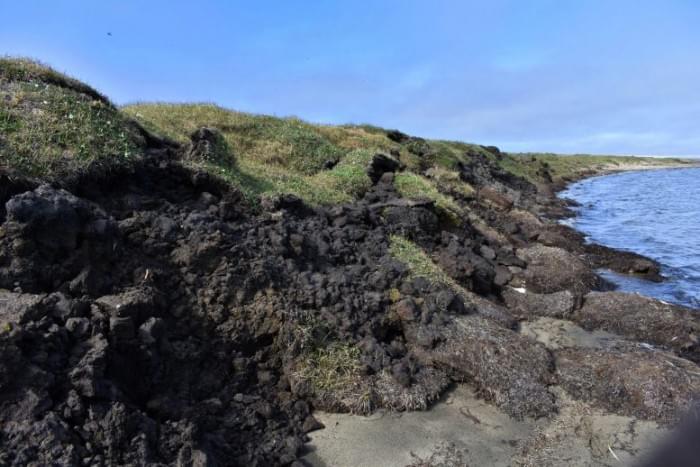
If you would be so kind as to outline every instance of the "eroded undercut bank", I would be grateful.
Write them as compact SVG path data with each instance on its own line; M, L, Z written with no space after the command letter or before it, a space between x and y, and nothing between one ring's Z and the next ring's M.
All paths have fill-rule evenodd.
M581 361L595 366L647 360L636 347L607 355L574 355L571 350L556 352L518 333L517 314L547 314L552 308L545 299L521 301L536 292L550 298L565 292L579 297L597 284L584 265L563 250L546 247L515 248L489 240L469 224L455 225L430 203L417 203L400 197L393 186L394 173L386 171L361 201L327 208L312 208L292 196L267 197L256 211L248 207L238 192L203 172L192 171L167 158L153 159L123 177L67 190L44 185L8 197L0 244L0 285L2 291L2 444L5 463L202 463L259 465L291 463L300 455L306 432L318 428L311 408L368 413L378 408L407 410L426 409L451 382L468 382L484 397L514 417L546 417L556 410L549 386L558 383L576 395L641 417L667 421L689 403L698 380L688 371L689 383L649 406L611 400L603 385L618 383L590 378L589 371L619 371L581 367ZM594 315L573 298L557 317L573 314L588 324ZM508 283L525 286L534 292L512 292ZM644 370L655 378L670 369ZM570 275L558 273L565 264ZM633 381L638 372L621 379Z
M496 148L425 140L374 128L346 128L348 141L386 145L383 151L343 147L333 127L313 134L310 124L235 114L226 129L195 128L189 141L176 143L119 120L137 133L140 153L126 153L112 166L107 158L65 158L81 168L61 179L3 169L0 179L0 465L300 465L308 433L321 428L313 410L367 414L380 409L402 411L427 409L454 383L465 383L476 396L514 420L551 420L529 439L517 441L521 465L537 465L554 441L546 434L569 421L571 403L669 426L691 408L699 389L697 313L683 308L615 292L594 271L601 266L658 280L658 264L643 257L586 244L578 233L551 220L567 212L566 204L551 195L552 183L538 186L504 168L514 162ZM58 78L51 74L26 89L88 104L73 84L54 89ZM294 142L287 162L263 152L268 141L250 139L255 130L285 150ZM4 69L0 62L0 86L8 92L27 87ZM111 115L118 110L97 97L88 107ZM19 131L10 142L24 151L25 135ZM248 147L255 156L235 157L230 151ZM22 161L39 171L39 163L19 151ZM537 168L541 180L552 180L546 165Z

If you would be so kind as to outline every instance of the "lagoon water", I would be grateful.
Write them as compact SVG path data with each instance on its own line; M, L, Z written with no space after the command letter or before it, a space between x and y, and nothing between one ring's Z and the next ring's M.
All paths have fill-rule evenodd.
M623 291L633 292L700 309L700 168L627 172L591 178L572 185L559 196L576 200L582 206L575 208L578 216L566 222L586 235L589 241L619 249L633 251L654 259L662 264L662 272L668 279L658 284L618 275L608 271L601 271L601 275L615 283Z

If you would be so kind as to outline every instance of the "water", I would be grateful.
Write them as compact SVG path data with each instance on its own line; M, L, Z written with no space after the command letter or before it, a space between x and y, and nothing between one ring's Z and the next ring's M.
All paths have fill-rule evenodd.
M609 271L601 271L601 275L612 281L623 291L636 292L666 301L700 309L700 168L687 169L657 170L630 172L591 178L572 185L560 195L578 201L582 207L576 208L577 216L568 223L585 234L589 241L619 249L636 252L656 260L662 265L662 273L668 280L658 284L616 274Z

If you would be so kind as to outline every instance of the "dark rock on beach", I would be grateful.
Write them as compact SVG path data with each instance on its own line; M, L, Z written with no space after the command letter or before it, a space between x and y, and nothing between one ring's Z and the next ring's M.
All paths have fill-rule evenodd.
M664 347L696 362L700 361L700 318L697 311L666 303L639 295L615 292L592 292L584 297L583 307L575 313L573 319L587 329L602 329L643 342Z

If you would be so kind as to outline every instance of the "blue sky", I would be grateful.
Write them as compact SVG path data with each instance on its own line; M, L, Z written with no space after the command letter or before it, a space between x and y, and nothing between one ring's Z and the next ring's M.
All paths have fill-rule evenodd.
M369 1L161 1L101 0L69 1L0 0L3 22L0 32L0 54L33 56L90 83L121 104L136 101L208 101L239 110L280 115L294 115L312 121L332 123L371 123L423 136L495 144L508 151L537 151L683 155L700 155L700 2L692 0L637 1L613 0Z

